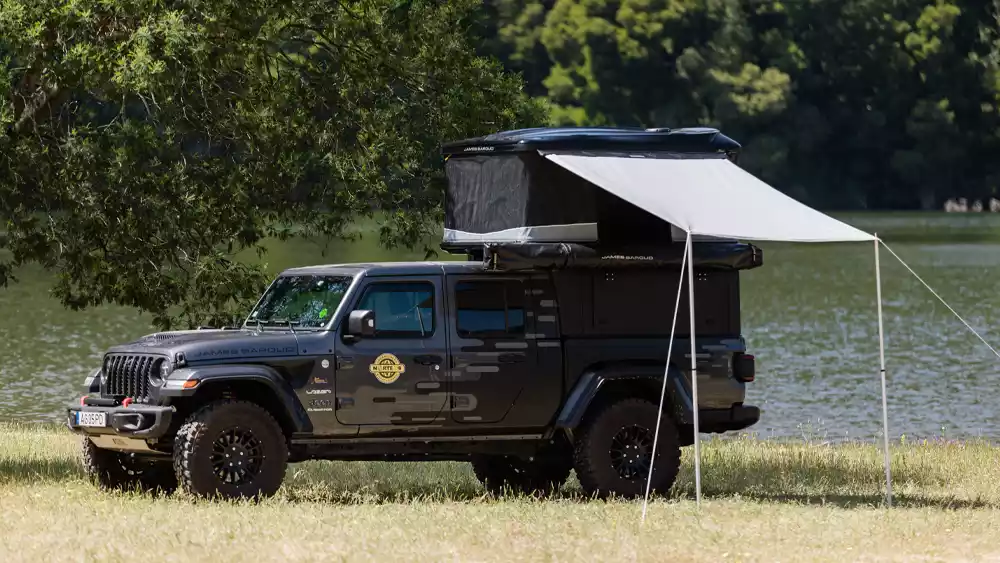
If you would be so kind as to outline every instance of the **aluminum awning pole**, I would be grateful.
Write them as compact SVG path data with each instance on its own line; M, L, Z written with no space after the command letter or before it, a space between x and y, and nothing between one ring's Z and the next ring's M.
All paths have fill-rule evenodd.
M884 349L883 315L882 306L882 293L879 249L880 243L876 232L874 241L875 249L875 258L878 324L880 371L882 402L884 465L886 484L886 503L888 507L892 507L892 492L889 441L889 434L887 408L887 395L886 372Z
M660 396L656 427L654 433L654 440L643 505L642 522L645 521L647 511L652 479L656 457L666 391L671 363L673 347L680 301L683 288L683 274L688 257L688 249L686 246L678 278L678 287L673 318L671 325L671 330L666 363Z
M696 505L700 507L701 503L700 441L699 435L700 429L700 412L698 396L698 384L695 323L695 309L692 237L691 231L687 231L686 250L688 257L688 282L689 304L690 333L691 383L692 395L693 429L695 464Z

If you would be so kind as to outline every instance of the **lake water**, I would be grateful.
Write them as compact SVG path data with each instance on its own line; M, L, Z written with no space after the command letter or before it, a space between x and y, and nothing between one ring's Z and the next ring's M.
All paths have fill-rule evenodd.
M805 436L818 439L871 438L880 433L877 324L873 249L871 244L832 244L810 245L763 244L765 266L742 274L743 325L751 352L758 357L758 378L748 392L747 402L762 407L762 420L752 429L764 436ZM917 438L981 436L1000 440L996 403L1000 397L1000 361L886 251L882 253L890 434ZM33 421L58 420L64 404L76 397L82 380L99 362L104 348L152 331L148 318L129 309L106 307L76 313L65 309L49 296L50 276L36 268L20 271L21 283L0 291L0 419ZM1000 214L933 214L843 215L844 220L870 232L876 232L992 344L1000 346L1000 298L994 288L1000 275ZM366 260L421 259L423 252L387 252L368 240L353 244L335 244L325 249L309 240L273 244L267 257L271 272L295 265Z

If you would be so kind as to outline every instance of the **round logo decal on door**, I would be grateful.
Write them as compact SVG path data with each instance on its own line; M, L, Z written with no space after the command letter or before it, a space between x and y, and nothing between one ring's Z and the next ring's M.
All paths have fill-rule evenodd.
M397 357L390 353L385 353L378 356L374 362L369 366L369 370L382 384L390 384L396 381L405 371L405 365L401 363Z

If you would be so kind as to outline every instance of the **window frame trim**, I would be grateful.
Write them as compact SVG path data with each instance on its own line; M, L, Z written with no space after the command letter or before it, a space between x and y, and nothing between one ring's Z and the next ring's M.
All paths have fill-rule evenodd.
M356 298L347 313L359 310L360 305L372 290L379 286L411 284L409 285L424 285L430 287L432 303L431 312L431 320L432 326L430 331L422 335L416 332L403 334L397 333L390 335L378 335L378 316L376 311L376 334L365 338L365 340L425 340L434 338L438 329L437 314L438 297L436 292L437 288L433 281L424 279L376 279L362 286ZM347 322L342 323L341 334L346 334Z
M528 285L524 279L511 277L493 279L473 278L460 278L455 281L451 297L454 301L454 333L461 339L525 340L528 333L528 300L522 294L522 303L523 323L519 333L509 333L510 304L507 291L511 283L517 283L520 287L522 292L526 291ZM461 309L458 300L459 287L463 284L481 284L499 284L503 289L504 311L504 332L492 332L488 334L471 333L462 329L460 325L458 316Z

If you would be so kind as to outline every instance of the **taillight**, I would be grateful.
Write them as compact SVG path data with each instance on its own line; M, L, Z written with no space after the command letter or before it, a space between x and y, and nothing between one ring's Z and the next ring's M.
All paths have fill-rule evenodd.
M739 381L746 383L753 382L755 378L755 356L743 353L736 353L733 359L733 376Z

